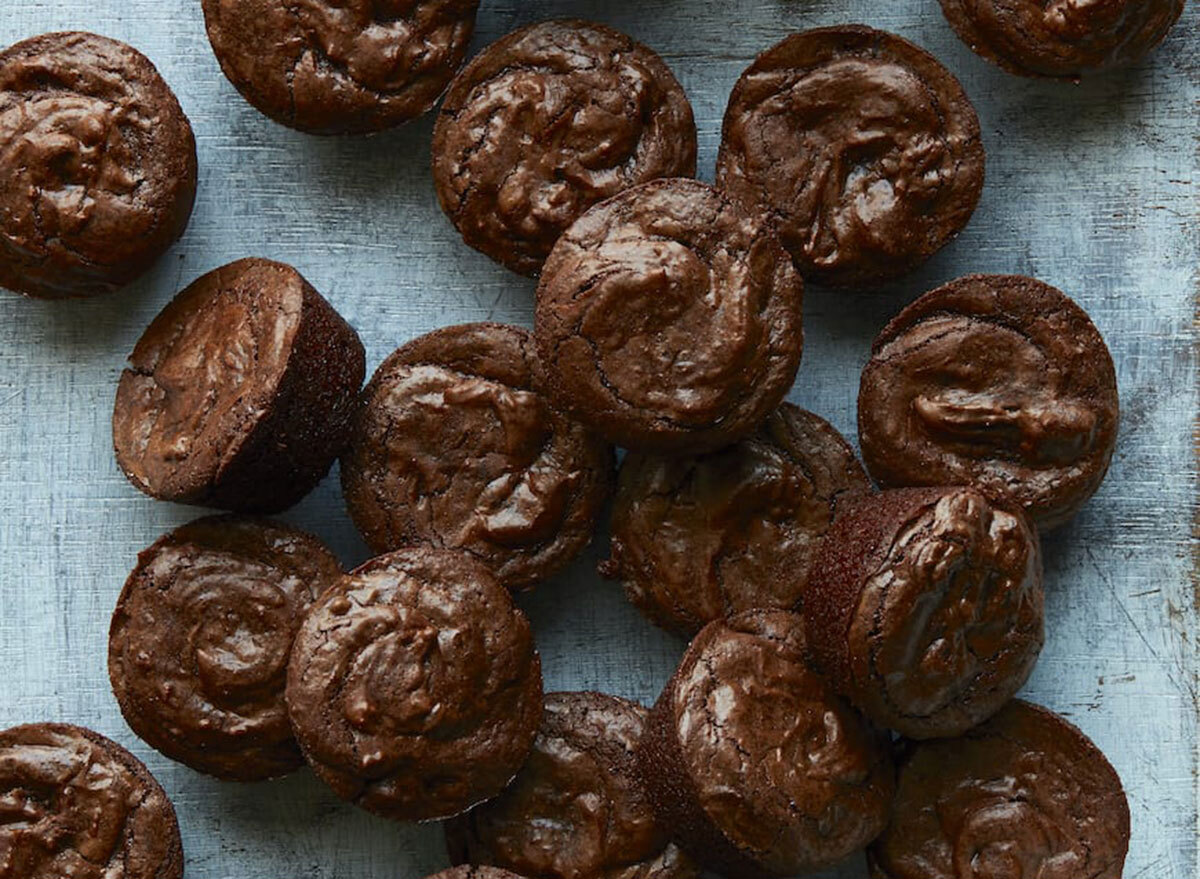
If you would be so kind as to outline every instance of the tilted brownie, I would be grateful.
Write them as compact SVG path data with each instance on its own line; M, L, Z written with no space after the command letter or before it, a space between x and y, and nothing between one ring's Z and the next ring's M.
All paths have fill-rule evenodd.
M564 567L591 539L597 517L612 485L613 451L600 437L549 405L532 335L522 328L494 323L476 323L443 328L409 342L385 360L365 389L342 462L341 480L349 512L372 550L380 553L415 543L466 550L490 565L503 584L515 590L529 587Z
M870 491L870 484L852 449L834 428L814 414L784 402L753 435L729 447L700 456L669 456L630 452L622 462L611 525L611 558L601 565L602 574L622 580L630 600L657 625L689 636L711 621L749 608L796 608L820 542L833 519L836 503L847 493Z
M139 760L116 743L88 729L59 723L42 723L14 727L0 732L0 875L14 879L61 879L65 877L118 877L122 879L183 879L184 860L175 810L161 787Z
M1133 64L1152 51L1164 38L1183 12L1184 0L1105 0L1101 2L1042 2L1026 0L941 0L942 11L957 34L977 54L1007 71L1020 75L1076 79L1082 74Z
M974 488L933 488L889 491L846 501L821 547L803 597L808 639L814 658L836 688L879 726L892 728L913 739L959 735L998 711L1028 679L1044 642L1044 604L1040 548L1036 530L1018 509L994 505Z
M370 133L398 125L422 115L432 107L463 62L474 28L479 0L292 0L201 0L209 39L225 76L256 109L283 125L314 134Z
M989 721L957 739L907 743L899 760L899 788L889 826L869 850L872 879L976 879L980 877L1041 877L1057 879L1121 879L1130 836L1130 812L1120 779L1105 757L1085 735L1055 712L1015 699Z
M627 188L659 177L694 176L696 169L696 129L691 108L681 86L658 55L632 38L602 25L576 20L539 22L509 34L482 51L454 80L441 108L433 140L433 173L440 204L469 245L517 272L535 276L561 234L592 205Z
M455 864L494 864L528 876L550 879L696 879L697 865L669 841L668 829L658 825L634 766L633 752L647 717L646 708L623 699L594 692L548 693L539 732L530 755L515 779L500 796L445 824L448 851Z
M765 219L744 210L710 185L676 177L636 186L590 209L559 239L542 272L535 309L535 335L552 399L613 443L637 450L701 452L725 446L752 433L790 390L800 361L802 344L802 283Z
M142 275L183 233L191 214L197 187L196 145L191 126L171 89L146 57L124 43L90 33L66 32L31 37L0 52L0 286L37 298L60 299L110 293Z
M1043 531L1066 522L1099 487L1107 471L1116 442L1119 410L1115 370L1107 346L1087 314L1061 291L1034 279L1017 276L973 275L955 280L918 298L886 326L872 345L872 357L862 373L858 401L859 439L867 469L882 487L973 484L994 498L1006 498L1022 507Z
M785 246L806 279L828 285L861 287L895 278L914 269L958 234L970 219L982 189L985 161L978 116L958 80L929 53L896 35L855 24L796 33L760 55L736 84L726 111L717 167L717 187L774 218Z
M158 315L139 340L120 379L114 407L113 434L118 464L135 487L154 498L244 512L277 512L299 501L323 478L342 449L365 370L365 353L356 332L293 267L261 259L244 259L209 272L185 289Z
M540 663L528 621L487 567L464 552L416 547L375 558L349 574L319 598L303 622L289 661L286 700L297 740L314 771L340 797L381 816L397 820L422 821L452 817L501 792L518 771L530 751L543 710Z
M142 553L122 592L110 626L108 656L109 676L121 711L135 733L162 753L197 770L228 780L254 781L284 775L304 765L293 736L284 701L287 662L300 621L314 600L343 574L339 562L316 537L272 521L232 516L214 516L191 522L165 535Z
M734 879L793 875L830 866L874 840L886 823L895 784L887 737L873 728L812 669L807 658L801 617L787 611L755 610L709 624L696 636L652 711L636 752L637 765L661 823L700 864Z

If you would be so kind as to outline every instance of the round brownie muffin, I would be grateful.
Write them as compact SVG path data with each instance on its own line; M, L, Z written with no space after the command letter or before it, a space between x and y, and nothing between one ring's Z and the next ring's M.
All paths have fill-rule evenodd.
M433 172L440 204L469 245L522 275L536 275L560 235L591 206L632 186L657 178L695 175L697 144L693 113L681 86L661 59L649 48L610 28L581 20L543 21L509 34L480 53L455 79L442 106L433 139Z
M280 776L299 768L304 761L292 734L284 701L287 661L302 617L319 594L336 582L342 572L337 560L316 537L275 522L219 515L198 520L171 531L138 556L138 564L126 582L110 624L108 659L110 680L122 712L134 732L162 753L199 771L230 780L253 781Z
M717 452L687 457L629 453L622 462L612 520L611 558L601 565L601 574L623 580L629 599L655 624L688 636L712 620L751 608L795 609L810 572L816 550L833 517L835 506L842 494L869 491L870 483L850 447L836 430L815 414L785 403L750 437Z
M836 688L876 723L915 739L959 735L994 714L1027 681L1044 642L1042 567L1037 532L1019 510L995 506L974 488L901 489L847 500L819 551L803 599L809 645L815 660Z
M698 871L692 860L669 841L666 831L659 827L635 771L633 753L647 716L646 708L626 700L597 693L548 693L539 731L530 756L512 783L500 796L445 824L449 855L454 864L493 864L540 879L694 879Z
M551 407L544 394L533 338L525 329L496 323L477 323L444 328L409 342L385 360L366 387L342 463L341 477L348 510L366 541L377 554L414 543L463 549L489 564L503 584L514 590L526 588L560 570L590 541L598 515L612 484L613 452L605 442Z
M859 442L869 472L882 487L974 484L990 496L1009 499L1022 507L1042 530L1067 522L1099 487L1107 471L1116 441L1119 411L1114 364L1105 343L1086 313L1059 290L1034 279L1016 276L976 275L955 280L920 297L887 325L873 343L871 358L862 375L858 401Z
M430 820L451 817L499 793L515 775L530 751L542 712L542 685L539 659L528 622L487 567L463 552L417 547L377 557L346 576L317 600L298 632L288 669L286 700L296 736L314 772L342 798L378 815L398 820Z
M114 291L139 277L182 235L190 217L197 187L197 159L193 131L174 94L149 59L128 45L90 33L70 32L37 36L0 51L0 286L34 297L53 299L90 296Z
M1057 879L1121 879L1130 836L1130 813L1119 777L1103 755L1077 728L1049 710L1015 699L990 720L959 739L909 743L899 762L899 789L889 826L868 852L873 879L972 879L976 877L1053 877Z
M736 84L727 107L717 167L717 186L736 199L771 215L800 272L809 280L833 286L863 286L895 278L912 270L957 235L970 219L982 189L985 161L977 114L958 81L932 55L900 37L863 26L847 25L794 34L760 55Z
M247 512L277 512L303 498L325 475L342 448L365 371L365 354L358 336L339 314L292 267L260 259L243 259L204 275L179 294L154 320L138 342L121 377L114 406L113 435L118 464L136 488L158 499Z
M559 240L545 266L536 296L535 333L551 396L569 412L614 443L633 449L700 452L718 448L750 434L779 404L794 381L802 350L802 283L766 222L742 209L708 185L675 177L632 188L590 209Z
M313 134L366 133L387 129L422 115L432 107L464 60L473 31L479 0L289 0L201 0L209 39L224 74L250 104L278 123Z
M1084 3L1016 0L941 0L943 12L956 33L977 54L1011 73L1027 76L1075 78L1082 74L1134 63L1155 48L1182 14L1185 0L1108 0Z
M116 877L120 879L181 879L185 866L175 811L162 788L138 759L114 742L90 730L70 725L48 723L20 726L0 731L0 875L14 879L58 879L62 877Z
M801 617L782 610L753 610L710 624L696 637L652 711L636 752L637 765L661 824L706 868L737 879L792 875L832 865L874 839L885 825L894 790L894 778L887 739L842 700L807 662Z

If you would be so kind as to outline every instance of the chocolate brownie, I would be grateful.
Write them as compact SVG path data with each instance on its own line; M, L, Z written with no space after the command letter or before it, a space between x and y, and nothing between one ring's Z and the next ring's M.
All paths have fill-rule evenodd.
M110 681L122 712L134 732L162 753L199 771L225 779L252 781L280 776L303 766L303 758L294 740L284 702L287 663L295 635L306 609L343 573L337 560L316 537L272 521L232 516L214 516L191 522L164 536L141 554L125 585L111 621L108 656Z
M506 870L490 866L480 866L466 865L449 868L425 878L429 879L525 879Z
M712 186L674 177L636 186L588 210L559 240L545 266L536 296L535 333L552 399L612 442L633 449L700 452L722 447L752 433L779 404L794 381L802 349L802 284L766 221L742 209Z
M647 717L647 710L634 702L598 693L548 693L539 731L530 756L512 783L500 796L445 824L449 856L455 864L492 864L540 879L695 879L699 871L691 859L670 842L666 830L658 825L634 768L633 752Z
M433 172L440 204L469 245L518 273L536 276L559 236L592 205L634 185L658 178L696 174L696 129L690 104L670 69L652 50L617 31L588 21L560 20L541 22L513 32L482 51L454 80L440 111L433 141Z
M817 664L837 689L877 724L914 738L957 736L994 714L1027 681L1044 642L1042 567L1037 532L1021 511L992 504L975 488L900 489L847 500L819 551L803 599L809 645Z
M192 128L172 91L146 56L123 43L90 33L68 32L36 36L0 51L0 286L37 298L57 299L90 296L115 291L141 275L183 234L191 214L197 186L197 157Z
M476 323L444 328L409 342L384 361L365 389L342 463L341 480L349 512L372 550L380 553L415 543L466 550L489 565L504 585L515 590L529 587L564 567L591 539L597 516L612 486L613 450L586 428L552 408L545 397L532 334L521 328L493 323Z
M343 578L316 601L297 634L288 670L286 701L296 737L316 774L342 798L378 815L398 820L430 820L450 817L500 793L521 767L532 746L542 711L541 665L527 620L487 567L464 552L416 547L375 558Z
M204 275L179 294L154 320L138 342L121 377L114 406L113 432L117 461L129 480L144 493L159 499L247 512L277 512L297 502L325 476L347 439L347 430L364 374L366 356L356 333L294 268L262 259L243 259Z
M801 617L783 610L753 610L707 625L693 641L651 713L636 752L637 765L661 823L706 868L736 879L793 875L830 866L874 839L885 825L895 785L887 739L836 694L808 663Z
M1035 279L1016 276L974 275L955 280L920 297L890 322L873 343L871 358L862 375L858 401L859 438L867 469L882 487L975 484L991 496L1010 499L1025 509L1042 530L1069 520L1102 483L1114 451L1119 417L1118 394L1112 358L1099 332L1083 310L1060 291Z
M389 128L422 115L432 107L463 62L473 32L479 0L202 0L208 36L224 74L250 104L278 123L313 134L367 133Z
M611 558L601 565L602 574L623 580L628 598L657 625L683 634L692 635L708 622L750 608L795 609L812 568L814 555L833 518L836 503L844 494L871 490L869 482L852 449L835 429L815 414L785 403L750 437L724 449L701 456L659 456L642 453L628 453L621 466L611 526Z
M899 790L889 826L868 851L873 879L970 879L974 877L1053 877L1057 879L1121 879L1130 836L1130 813L1119 777L1101 752L1077 728L1049 710L1015 699L986 723L958 739L909 743L899 762Z
M717 186L736 199L771 215L800 272L809 280L833 286L866 286L908 273L955 237L970 219L982 189L985 161L977 114L957 79L929 53L896 35L862 26L847 25L795 33L759 56L734 87L726 112L717 168Z
M1155 49L1183 12L1184 0L1109 0L1085 3L1020 0L941 0L942 11L957 34L977 54L1013 74L1076 79L1082 74L1131 64Z
M58 879L62 877L118 877L122 879L181 879L185 866L175 811L162 788L138 759L114 742L88 729L64 724L46 723L19 726L0 732L0 875L10 879Z

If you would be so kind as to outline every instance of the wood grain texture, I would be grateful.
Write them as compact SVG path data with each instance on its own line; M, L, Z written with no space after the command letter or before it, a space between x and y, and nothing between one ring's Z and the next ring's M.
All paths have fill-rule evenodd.
M710 179L727 91L755 53L796 29L855 20L896 31L931 50L960 77L979 108L989 160L983 202L966 232L917 274L880 291L858 294L810 290L806 304L807 348L792 400L821 413L853 439L857 377L875 333L905 302L945 280L974 271L1025 272L1059 286L1087 308L1114 350L1124 410L1120 442L1109 479L1079 518L1047 542L1048 644L1024 695L1070 716L1111 758L1129 790L1134 835L1126 877L1193 879L1197 874L1197 691L1200 684L1192 527L1197 478L1191 435L1198 402L1194 318L1200 262L1197 138L1200 91L1200 13L1192 2L1165 45L1142 66L1073 85L1020 80L990 67L957 42L933 0L815 2L797 0L484 0L476 48L520 24L551 16L588 16L632 33L665 55L693 99L700 131L700 175ZM198 0L2 0L0 44L56 29L88 29L129 41L151 57L177 92L198 133L202 185L188 234L147 278L115 297L79 303L41 303L0 294L0 726L48 719L86 724L112 736L146 760L179 806L190 878L219 879L418 877L446 866L438 827L397 827L341 805L307 773L267 785L237 786L212 781L164 759L139 742L123 723L108 687L104 657L109 615L137 551L199 511L152 502L129 487L114 465L109 434L110 405L124 357L155 312L185 283L219 264L251 254L295 264L362 333L371 370L399 343L442 324L483 318L530 324L533 285L465 247L438 210L428 169L431 119L371 139L315 139L277 127L249 108L223 78L205 40ZM645 624L613 587L591 573L606 544L603 535L584 559L522 602L534 620L550 689L591 687L650 702L670 672L684 645ZM333 477L285 518L322 535L352 564L367 555L345 515ZM835 875L848 879L866 874L857 858Z

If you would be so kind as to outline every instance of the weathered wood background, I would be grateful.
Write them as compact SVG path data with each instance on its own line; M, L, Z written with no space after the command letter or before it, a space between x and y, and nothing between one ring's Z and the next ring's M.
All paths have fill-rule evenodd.
M1124 412L1120 444L1107 483L1078 519L1046 543L1049 643L1024 694L1071 717L1109 754L1129 789L1134 833L1126 877L1196 879L1197 863L1197 616L1192 535L1196 479L1191 430L1197 407L1197 362L1193 321L1198 279L1200 16L1193 2L1163 48L1142 66L1073 85L1018 80L987 65L954 39L934 0L841 0L484 0L476 46L533 19L567 15L595 18L627 31L659 50L681 78L694 103L700 131L701 175L710 179L727 90L755 53L796 29L855 20L896 31L933 51L961 78L980 111L989 158L984 198L968 230L917 275L878 293L809 292L806 311L808 347L792 399L822 414L853 439L857 376L874 334L902 304L938 283L972 271L1027 272L1065 289L1090 311L1116 356ZM533 286L463 246L437 207L428 170L431 120L373 139L315 139L274 126L244 103L221 75L204 35L199 0L0 0L0 44L56 29L88 29L129 41L149 55L177 92L197 131L202 172L199 199L189 232L150 276L117 297L49 305L0 294L0 725L42 720L74 721L102 730L144 758L178 805L192 879L420 877L446 865L438 827L393 826L340 804L306 772L276 783L248 786L220 784L166 760L139 742L123 723L108 687L104 657L109 614L137 551L198 511L152 502L128 486L113 462L108 431L112 396L124 357L148 321L183 284L221 263L250 254L295 264L361 332L373 367L401 342L440 325L482 317L529 324ZM683 645L647 625L592 570L606 543L602 535L585 558L523 602L535 623L550 688L598 688L650 702L672 669ZM366 557L331 478L286 518L321 534L352 564ZM866 875L857 859L836 875Z

